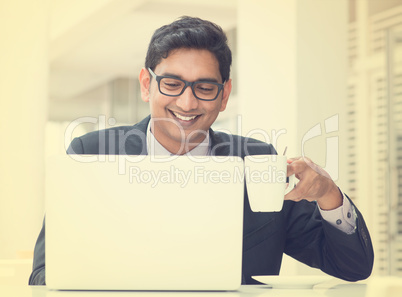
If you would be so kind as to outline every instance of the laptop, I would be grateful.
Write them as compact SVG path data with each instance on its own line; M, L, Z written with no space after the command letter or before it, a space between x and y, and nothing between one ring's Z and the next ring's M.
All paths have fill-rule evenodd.
M237 157L194 157L174 156L162 159L149 156L109 156L67 155L48 158L46 168L46 282L49 289L66 290L236 290L241 284L244 182L244 165L242 159Z

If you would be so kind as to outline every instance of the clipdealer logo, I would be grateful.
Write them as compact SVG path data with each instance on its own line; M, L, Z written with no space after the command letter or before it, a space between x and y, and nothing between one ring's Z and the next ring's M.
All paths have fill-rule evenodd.
M96 161L105 162L106 160L111 161L118 159L113 155L125 155L131 158L131 162L141 161L146 153L146 149L142 151L142 156L132 156L126 155L125 148L125 143L129 137L135 137L137 141L143 141L147 138L144 132L137 130L124 131L120 129L109 131L108 140L103 132L107 127L106 123L111 126L116 125L116 120L113 118L106 119L106 115L100 115L98 118L94 117L81 117L71 122L66 128L64 138L64 144L66 151L69 146L73 138L74 130L80 125L86 123L90 123L98 126L99 134L99 154L83 156L75 155L69 155L74 159L80 162L94 162ZM321 123L316 124L303 135L301 142L301 154L303 158L307 157L305 153L305 146L308 141L319 136L324 136L326 145L325 154L325 166L323 168L331 177L336 182L339 177L339 137L332 132L339 132L339 115L336 114L324 120L324 134ZM286 135L287 129L272 130L271 135L262 129L253 129L247 133L246 137L251 137L254 135L259 135L263 137L266 142L272 144L276 149L281 135ZM237 134L242 136L242 120L240 114L237 118ZM240 143L230 139L229 147L230 149L229 155L233 155L234 147ZM119 174L126 174L126 162L119 163ZM109 147L109 154L105 152L106 141ZM221 130L217 131L229 133L229 139L231 135L231 131ZM178 156L172 156L164 161L170 161ZM165 162L161 159L155 158L154 162ZM244 147L247 156L248 146ZM114 147L118 142L120 147ZM176 123L179 129L183 128ZM181 131L184 138L185 133ZM182 143L186 143L185 138ZM170 118L165 120L171 121ZM243 149L239 147L236 149Z
M136 184L149 184L153 188L160 184L177 184L183 189L192 179L194 183L234 183L243 182L244 178L253 183L286 183L286 172L282 170L278 170L275 166L268 165L265 170L255 170L247 166L236 166L233 168L233 172L226 170L208 170L203 166L196 166L191 170L183 170L172 165L166 170L146 170L142 169L138 166L130 166L128 172L129 182Z
M307 131L304 135L301 142L302 156L304 158L306 157L305 152L305 144L310 140L319 136L324 136L325 136L326 146L325 153L326 153L325 160L325 165L324 169L334 181L337 181L339 177L339 136L326 136L331 133L339 132L339 116L340 115L336 114L324 120L325 134L323 135L323 130L320 122Z

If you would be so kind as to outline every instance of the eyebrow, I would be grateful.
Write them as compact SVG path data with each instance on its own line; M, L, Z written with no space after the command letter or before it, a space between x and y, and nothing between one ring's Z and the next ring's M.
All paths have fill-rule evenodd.
M199 81L212 82L219 83L217 79L215 78L208 77L204 78L200 78L194 81ZM180 76L172 73L166 72L160 75L161 76L168 76L174 78L176 78L184 80L181 76Z

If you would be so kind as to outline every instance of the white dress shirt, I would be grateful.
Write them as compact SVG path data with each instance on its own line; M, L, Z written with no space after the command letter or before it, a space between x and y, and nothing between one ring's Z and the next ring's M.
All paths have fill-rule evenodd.
M148 125L147 130L147 150L149 155L156 156L172 156L175 154L170 153L167 149L160 144L153 134L151 130L151 120ZM190 151L183 155L188 156L206 156L210 155L209 133L208 132L204 140L197 146Z

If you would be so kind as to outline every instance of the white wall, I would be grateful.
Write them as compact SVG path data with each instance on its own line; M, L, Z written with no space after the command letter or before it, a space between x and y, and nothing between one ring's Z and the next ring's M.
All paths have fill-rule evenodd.
M288 155L296 155L297 94L296 69L296 26L297 0L276 1L238 0L238 68L239 112L242 116L243 134L268 141L267 137L258 137L258 129L265 131L274 145L281 154L288 145ZM253 130L257 133L250 134ZM278 137L274 137L282 132Z
M348 19L347 0L304 0L298 1L297 12L297 99L298 103L297 136L299 153L301 153L303 138L310 129L319 124L322 131L321 135L306 141L304 145L305 154L323 167L326 167L339 186L345 188L347 184L346 152L347 132L347 80L348 74L347 61ZM332 118L333 122L324 123L328 118ZM326 133L332 129L336 131Z
M45 0L32 1L16 0L7 0L1 2L0 17L0 35L1 39L0 72L0 133L1 137L0 172L0 258L16 258L18 250L32 250L43 218L44 172L44 138L47 106L48 24L48 11L49 1Z

